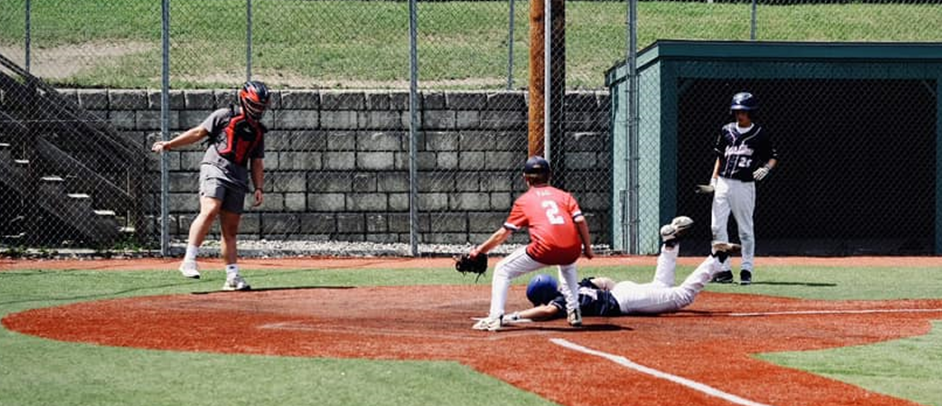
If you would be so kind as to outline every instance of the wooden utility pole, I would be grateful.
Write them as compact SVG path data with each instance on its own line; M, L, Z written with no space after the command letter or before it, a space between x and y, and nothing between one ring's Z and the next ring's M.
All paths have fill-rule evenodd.
M543 155L544 147L544 37L544 26L545 9L543 0L530 0L530 25L529 29L530 35L529 62L529 103L528 126L528 156Z
M563 107L565 92L565 0L551 0L551 10L546 10L544 0L530 0L529 104L528 127L528 155L544 155L546 126L550 126L551 142L553 146L560 145L563 138ZM549 84L547 89L545 63L546 13L550 14L550 33L551 60ZM546 108L550 109L550 122L546 122ZM550 104L546 106L546 95L548 91ZM554 147L550 151L558 149Z

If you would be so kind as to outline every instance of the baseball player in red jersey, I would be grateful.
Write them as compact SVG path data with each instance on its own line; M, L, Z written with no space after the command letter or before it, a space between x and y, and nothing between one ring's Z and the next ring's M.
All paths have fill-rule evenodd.
M587 258L594 258L588 228L577 201L568 193L549 185L551 174L549 162L537 155L527 160L524 169L524 178L529 188L527 192L516 200L507 221L486 241L472 250L469 254L473 258L482 253L486 253L507 240L512 233L524 227L528 228L531 242L527 246L519 248L498 263L493 274L491 302L489 315L475 324L473 329L495 331L500 329L505 308L509 286L512 279L541 268L554 265L558 266L561 283L560 290L565 296L569 324L576 327L583 325L576 292L578 279L575 262L584 253Z
M199 248L215 219L219 217L222 235L221 248L227 276L222 290L247 290L251 288L238 271L236 238L243 209L245 195L249 190L249 176L254 187L254 206L259 206L263 201L263 181L264 135L267 130L260 122L270 101L270 90L260 81L247 81L238 93L239 107L231 106L216 110L199 125L168 141L159 141L153 144L152 150L159 153L197 142L208 137L210 143L200 164L200 212L191 225L185 256L179 268L183 275L190 278L200 278L196 260Z

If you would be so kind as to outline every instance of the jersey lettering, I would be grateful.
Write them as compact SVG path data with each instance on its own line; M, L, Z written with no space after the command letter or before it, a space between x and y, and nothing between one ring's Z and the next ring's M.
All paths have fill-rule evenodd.
M547 200L541 202L541 206L546 209L545 213L550 224L559 225L565 224L565 219L559 215L559 208L555 201Z
M736 146L727 146L725 152L725 156L732 156L739 155L752 156L754 152L752 148L745 144L743 144Z
M753 181L753 173L759 166L773 158L777 158L777 153L772 145L768 135L759 125L754 125L744 133L740 133L735 123L730 123L723 127L721 133L717 138L714 144L714 151L721 160L719 176L726 178L749 182Z

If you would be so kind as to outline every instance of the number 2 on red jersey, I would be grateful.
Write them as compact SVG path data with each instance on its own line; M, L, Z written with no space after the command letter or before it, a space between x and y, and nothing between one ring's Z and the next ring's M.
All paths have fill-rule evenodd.
M558 225L565 224L565 219L559 215L559 210L558 206L555 201L550 200L546 200L541 202L541 206L546 210L545 213L550 224Z

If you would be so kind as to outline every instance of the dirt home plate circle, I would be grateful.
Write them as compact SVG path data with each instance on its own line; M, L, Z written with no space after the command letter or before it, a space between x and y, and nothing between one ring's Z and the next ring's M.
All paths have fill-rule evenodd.
M824 377L771 364L751 357L756 353L809 350L868 344L929 333L932 319L942 319L942 300L860 301L819 301L705 292L686 311L654 317L586 318L584 329L570 328L565 320L516 324L498 332L473 331L473 317L480 317L488 305L490 286L456 286L334 287L285 288L232 293L214 292L95 301L26 311L6 316L2 322L7 329L50 339L113 346L181 351L398 360L454 360L563 405L624 405L628 399L631 404L762 405L916 405L908 401L882 395ZM508 309L527 308L522 285L512 287ZM573 374L545 373L569 369ZM350 303L357 303L356 311L350 311ZM241 337L233 346L232 336Z

